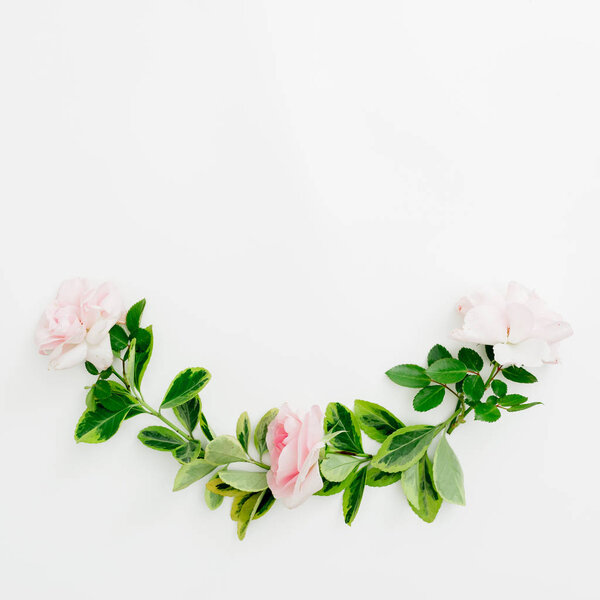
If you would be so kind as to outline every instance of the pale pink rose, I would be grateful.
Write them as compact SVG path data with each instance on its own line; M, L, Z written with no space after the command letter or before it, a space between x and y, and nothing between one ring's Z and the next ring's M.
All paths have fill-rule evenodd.
M464 316L463 328L452 331L452 337L462 342L493 345L495 360L503 366L512 365L533 367L548 363L558 363L557 347L559 342L572 334L572 328L561 316L550 310L537 294L514 282L510 282L505 295L490 289L482 290L460 300L457 311Z
M91 362L101 371L112 365L113 355L110 343L109 330L123 315L123 304L117 289L109 283L105 283L94 289L84 279L76 278L65 282L61 285L56 298L47 308L38 325L35 336L41 354L50 356L49 368L54 369L68 368L87 361Z
M323 487L323 483L319 470L318 460L320 450L324 445L323 439L324 435L323 426L324 416L319 406L313 406L302 418L292 411L288 405L284 404L276 417L268 426L266 441L271 460L271 468L267 474L267 482L275 498L280 500L289 508L294 508Z

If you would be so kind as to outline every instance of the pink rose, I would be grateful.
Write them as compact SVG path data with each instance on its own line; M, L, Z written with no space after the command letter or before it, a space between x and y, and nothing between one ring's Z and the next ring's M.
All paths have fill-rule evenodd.
M275 498L281 500L289 508L294 508L323 487L323 483L319 470L318 462L320 449L325 446L323 440L324 435L323 426L324 416L319 406L313 406L302 419L284 403L276 417L268 426L266 441L271 460L271 468L267 474L267 482Z
M462 342L493 345L495 360L503 366L511 365L535 367L547 363L558 363L557 343L573 334L571 326L556 313L550 310L542 300L533 292L516 283L510 282L505 295L493 290L482 290L460 300L458 310L464 317L463 328L452 331L452 337Z
M87 361L91 362L101 371L112 365L113 356L110 340L109 331L123 314L123 304L118 292L110 283L105 283L94 289L84 279L76 278L65 282L61 285L56 298L48 307L42 317L36 331L35 337L41 354L50 356L49 368L54 369L68 368Z

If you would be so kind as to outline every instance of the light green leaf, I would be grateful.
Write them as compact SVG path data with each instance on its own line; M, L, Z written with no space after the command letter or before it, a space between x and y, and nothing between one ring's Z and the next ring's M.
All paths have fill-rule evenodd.
M180 405L186 402L195 396L203 389L210 379L210 374L206 369L200 368L189 368L180 372L174 379L169 387L161 404L161 408L172 408Z
M446 436L442 436L434 455L433 466L433 480L437 491L443 499L454 504L465 505L464 479L463 472L457 457L447 441Z
M449 384L456 383L462 380L467 373L467 368L460 360L449 358L443 358L430 365L426 371L427 376L437 383Z
M171 451L175 459L182 464L186 464L199 457L201 452L201 446L199 441L195 440L191 440Z
M205 455L205 459L215 465L223 465L238 462L247 462L249 458L243 447L235 437L228 435L222 435L217 437L206 445Z
M254 445L259 454L260 459L262 459L263 454L267 452L266 438L268 426L277 415L279 411L276 407L268 411L259 421L255 429L254 436Z
M173 412L178 420L186 429L191 434L192 434L198 423L201 407L200 401L197 395L186 402L173 408Z
M173 491L178 491L185 488L203 478L215 469L215 465L212 464L203 459L196 459L186 464L182 465L176 475L173 488Z
M417 462L425 453L428 447L440 430L439 427L435 427L426 425L415 425L399 430L387 438L371 462L372 466L389 473L393 473L405 470Z
M412 364L404 364L402 365L397 365L386 372L386 375L395 383L404 387L419 388L427 386L430 382L430 378L426 373L425 368Z
M413 400L413 406L416 411L423 412L430 410L440 405L444 399L445 391L445 387L438 385L431 385L420 390L415 396Z
M237 422L236 429L236 434L237 438L244 449L247 453L250 438L250 434L251 426L249 417L247 412L243 412L240 416Z
M135 379L135 372L136 354L135 350L136 346L136 340L132 339L124 366L125 378L127 382L132 384Z
M367 468L366 485L372 487L384 487L392 484L400 480L403 472L393 473L387 473L373 467Z
M228 485L238 490L245 492L260 492L268 487L266 476L266 472L253 472L237 470L222 470L219 475L221 480Z
M99 406L92 410L86 410L81 417L75 429L75 438L77 442L90 443L101 443L111 438L118 430L130 409L132 405L128 405L117 411L113 412Z
M220 507L224 500L224 495L220 495L213 492L205 486L204 496L207 507L211 510L215 510ZM213 476L212 481L216 478L218 479L218 473Z
M204 412L201 411L200 416L200 427L202 431L208 440L211 441L215 438L215 436L206 419Z
M323 477L329 481L334 482L341 482L362 463L365 459L356 456L341 454L327 454L320 466Z
M407 469L401 472L401 485L409 503L413 506L418 507L420 502L419 496L420 494L420 482L419 478L420 472L420 462L417 462Z
M432 465L426 453L417 464L412 467L416 471L408 476L404 484L404 471L403 476L403 487L412 510L423 520L428 523L433 522L438 513L442 503L442 498L437 492L433 484ZM417 502L411 502L415 495L415 488L412 486L416 486L416 496ZM411 488L407 494L407 488Z
M376 441L383 442L386 438L397 430L404 427L403 423L389 411L380 405L362 400L356 400L354 404L354 413L358 421L360 428L370 437Z
M140 431L137 437L146 446L155 450L171 452L182 445L186 444L186 440L182 438L173 431L162 426L149 426Z
M344 491L343 496L343 511L345 523L350 526L355 518L360 506L366 481L367 468L363 468L356 473Z
M343 451L358 453L363 453L360 429L356 416L345 406L339 403L330 403L326 408L324 423L325 433L329 434L338 432L342 432L329 441L330 447Z

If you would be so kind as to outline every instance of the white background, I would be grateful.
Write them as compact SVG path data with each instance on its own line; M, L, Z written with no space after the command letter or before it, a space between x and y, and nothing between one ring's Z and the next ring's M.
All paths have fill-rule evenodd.
M598 474L598 345L600 140L600 10L596 2L361 2L43 1L5 0L0 7L0 190L3 209L0 234L1 398L0 588L5 598L319 598L323 597L482 598L597 598ZM450 438L466 472L467 508L444 505L434 525L424 524L410 511L399 487L368 489L353 527L343 525L340 497L313 498L292 513L280 505L251 527L244 543L238 542L225 505L213 514L204 506L200 484L174 495L170 490L177 466L171 457L142 447L135 435L151 418L131 419L106 445L75 445L72 431L85 403L83 388L91 379L80 369L50 373L31 341L38 316L63 279L79 275L118 283L128 303L147 297L146 323L155 324L155 351L146 379L146 397L158 403L172 376L184 366L205 366L214 376L202 397L207 414L217 432L232 432L239 412L247 409L253 419L285 401L296 407L362 398L386 405L410 423L441 421L453 410L450 400L424 417L411 411L411 393L388 382L383 372L399 362L422 362L433 342L449 343L448 332L458 324L455 300L476 286L515 279L535 289L572 323L576 335L563 343L563 365L537 370L541 382L527 391L545 406L506 416L494 425L469 422Z

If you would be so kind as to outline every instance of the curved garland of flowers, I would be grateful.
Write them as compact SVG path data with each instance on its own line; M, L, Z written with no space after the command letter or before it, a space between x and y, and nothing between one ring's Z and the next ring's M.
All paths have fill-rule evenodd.
M108 283L93 289L84 279L67 280L43 316L36 333L40 353L50 355L50 368L64 368L83 363L95 380L87 389L86 408L75 429L77 442L102 443L117 433L122 422L143 413L153 416L161 423L143 428L137 438L152 450L170 452L179 464L172 490L179 491L203 479L207 507L215 511L227 496L232 496L231 517L237 524L238 538L243 539L250 523L266 514L277 499L292 509L312 495L327 496L342 493L343 518L349 526L356 517L366 487L383 487L399 482L412 510L427 523L434 521L443 501L465 505L462 467L446 438L473 412L475 420L495 422L505 413L519 412L540 404L508 390L507 381L526 384L538 381L534 375L522 367L557 361L556 344L572 333L570 326L553 312L532 292L511 282L505 295L487 290L462 299L458 311L465 316L463 327L451 334L456 340L484 346L484 353L463 346L455 357L439 343L428 352L427 367L411 364L397 365L385 373L393 383L418 390L412 405L419 413L433 409L449 394L455 401L454 413L437 425L405 425L399 418L378 404L356 399L353 409L339 403L330 403L324 413L315 405L304 415L295 414L287 405L269 410L253 428L246 411L238 418L235 435L215 435L208 422L198 395L210 380L210 373L204 368L186 368L176 375L166 391L158 411L145 401L141 384L153 351L153 326L142 327L141 320L146 301L142 299L124 313L118 292ZM364 452L362 433L381 445L375 454ZM235 463L247 463L253 470L231 468ZM432 460L427 452L439 437Z

